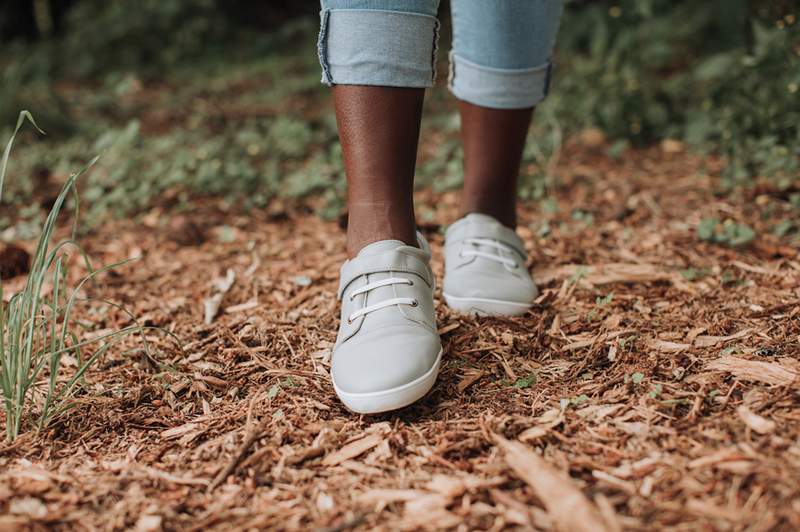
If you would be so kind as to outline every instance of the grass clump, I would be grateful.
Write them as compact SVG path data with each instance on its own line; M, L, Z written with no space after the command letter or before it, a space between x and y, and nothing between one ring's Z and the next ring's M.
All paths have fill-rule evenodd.
M72 311L81 300L82 288L99 273L119 264L115 264L94 270L86 254L75 240L78 207L75 181L95 163L96 157L79 172L73 174L66 180L42 228L24 288L5 302L2 282L0 280L0 391L3 397L6 439L12 442L28 425L41 429L71 406L71 400L82 384L85 373L122 335L141 330L137 325L87 339L80 338L71 327ZM61 241L53 242L58 216L71 193L75 197L76 212L70 237ZM26 119L38 129L31 115L23 110L7 144L0 163L0 202L9 158L14 140ZM76 284L69 286L68 250L77 251L89 272Z

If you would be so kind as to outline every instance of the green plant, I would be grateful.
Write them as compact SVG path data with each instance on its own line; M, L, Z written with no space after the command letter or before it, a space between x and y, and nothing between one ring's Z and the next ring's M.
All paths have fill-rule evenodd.
M525 377L516 378L517 379L512 386L519 389L524 389L528 388L533 385L537 383L537 378L535 374L531 374Z
M678 270L682 277L688 281L693 281L698 280L709 274L708 270L704 269L697 269L693 267L688 267L690 268Z
M643 145L665 138L681 139L698 149L720 155L727 162L723 175L726 186L751 183L755 177L768 176L781 188L791 188L800 178L800 49L799 15L792 3L763 0L710 0L704 3L685 0L598 0L591 2L572 2L566 11L558 39L558 75L551 95L541 109L551 109L567 130L598 126L614 141Z
M52 242L58 216L69 195L75 194L75 181L96 162L96 157L82 171L72 174L66 181L43 226L24 288L10 298L7 304L3 304L3 287L0 281L0 387L4 402L7 441L14 440L23 428L23 420L34 408L33 402L38 406L38 429L42 428L70 406L70 400L82 382L85 373L113 344L112 340L126 333L141 330L137 325L89 339L81 339L71 328L71 313L80 299L81 289L99 273L115 266L111 265L95 270L84 252L74 239L77 226L77 195L75 195L76 210L71 237L56 243ZM89 273L70 290L68 272L67 248L77 250ZM0 165L0 201L11 149L15 138L26 118L38 129L30 113L23 111L7 144ZM77 361L74 371L68 369L64 361L68 355ZM89 345L99 345L92 354L85 353Z
M749 226L745 224L739 224L729 220L724 223L720 223L716 218L707 218L700 221L697 230L698 237L705 241L727 245L731 247L740 247L748 244L754 240L756 235L755 231Z
M569 398L563 398L559 400L560 408L563 410L570 406L576 407L590 400L588 396L582 393L581 395Z
M344 183L335 119L320 83L315 48L318 19L312 15L288 21L279 16L272 31L257 31L249 10L276 12L277 7L245 2L155 0L110 2L75 0L66 12L61 31L39 41L3 43L6 53L0 59L0 118L11 120L22 106L46 110L38 119L50 131L65 132L54 140L32 143L15 152L16 164L30 174L42 168L60 176L80 162L88 144L103 154L102 162L81 183L81 197L90 201L83 224L94 226L108 215L125 216L148 209L158 202L181 206L197 196L220 196L244 206L263 207L273 198L321 195L317 213L331 219L341 214ZM520 178L520 197L540 200L544 211L554 214L558 206L547 199L558 183L554 168L562 153L562 140L586 127L602 129L603 151L620 158L629 147L648 145L663 139L679 139L696 150L715 154L724 164L723 185L747 185L766 175L788 192L791 205L800 206L800 142L800 36L797 9L787 0L585 0L568 2L558 38L552 91L538 108L523 156ZM424 126L434 132L435 150L422 150L416 183L442 192L463 182L463 151L458 137L459 119L443 89L430 92ZM18 209L31 205L36 183L15 179L12 190ZM551 228L579 229L595 222L591 212L574 211L571 222L550 220ZM301 1L290 12L302 12Z

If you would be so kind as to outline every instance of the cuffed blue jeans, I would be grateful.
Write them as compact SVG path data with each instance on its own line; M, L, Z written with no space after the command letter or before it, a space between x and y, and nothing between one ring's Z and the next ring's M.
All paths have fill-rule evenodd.
M453 35L448 86L457 98L484 107L506 109L534 107L546 96L550 80L552 52L563 6L563 0L451 0ZM318 44L323 84L368 85L399 87L428 87L434 84L439 23L437 17L439 0L321 0L321 27Z

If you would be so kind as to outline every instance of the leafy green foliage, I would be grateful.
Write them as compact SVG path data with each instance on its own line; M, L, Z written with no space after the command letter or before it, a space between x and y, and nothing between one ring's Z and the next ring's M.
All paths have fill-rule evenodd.
M514 388L523 389L528 388L537 383L537 378L535 374L530 374L529 376L517 378L513 385Z
M570 406L575 407L579 406L584 403L591 399L585 394L581 394L581 395L569 398L563 398L559 400L560 408L563 410Z
M713 0L705 2L661 0L598 1L566 11L559 36L558 79L547 103L567 128L598 126L614 139L624 139L639 145L665 138L683 139L696 147L719 153L728 160L725 175L729 184L744 183L758 175L772 176L781 187L788 188L800 178L800 33L797 20L800 13L791 11L789 3L748 0Z
M310 14L259 32L246 19L250 9L263 9L256 4L207 0L188 3L175 0L118 1L76 0L68 11L61 33L36 43L8 43L0 60L0 118L14 116L22 106L34 107L50 138L28 144L16 153L17 165L30 175L43 168L57 176L66 175L91 145L104 153L101 165L82 184L82 195L90 200L89 225L109 212L119 215L147 208L157 199L180 205L193 195L223 195L248 206L262 206L275 196L293 198L319 193L318 213L331 219L339 214L345 192L340 149L330 105L319 99L328 92L320 85L315 46L317 26L316 5L308 3ZM700 150L722 156L726 186L752 183L756 177L771 176L778 187L791 191L800 185L800 25L791 2L759 0L597 0L568 3L559 35L552 93L539 108L523 154L520 197L539 200L546 208L548 195L558 184L553 171L565 137L589 126L604 131L610 156L622 157L629 146L642 146L665 138L681 139ZM457 137L459 122L444 90L429 91L425 125L437 136L437 149L424 155L417 182L443 191L461 185L463 152ZM14 181L12 197L21 209L30 207L35 180ZM728 234L722 227L723 243L739 246L749 238L746 229ZM589 227L595 221L591 212L573 211L575 225ZM168 118L153 126L154 109ZM800 209L800 193L790 193L789 200ZM792 230L782 225L776 232Z
M748 244L755 239L756 233L751 227L746 224L739 224L729 220L724 223L720 223L716 218L707 218L702 220L698 226L697 231L698 237L702 240L714 243L724 244L733 247L740 247Z
M208 51L208 47L218 46L230 37L228 27L220 22L220 13L214 0L196 0L189 2L178 0L119 0L112 2L97 0L83 0L76 3L67 15L65 35L59 53L63 57L74 58L69 64L64 66L72 76L91 76L105 73L112 70L123 71L132 69L151 72L172 68L184 61L195 58Z
M688 267L690 268L678 270L682 277L688 281L693 281L698 280L709 274L708 270L704 269L697 269L693 267Z

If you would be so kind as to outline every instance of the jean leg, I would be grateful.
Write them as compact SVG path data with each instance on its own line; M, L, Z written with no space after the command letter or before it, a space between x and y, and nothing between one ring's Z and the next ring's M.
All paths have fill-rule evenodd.
M427 87L432 85L435 77L435 55L439 23L436 17L439 0L321 0L321 26L318 44L319 57L322 69L322 82L326 84L366 85L400 87Z
M449 86L454 95L462 100L485 107L507 109L533 107L546 96L549 83L552 52L563 7L563 0L450 0L453 26L453 46L450 56Z

